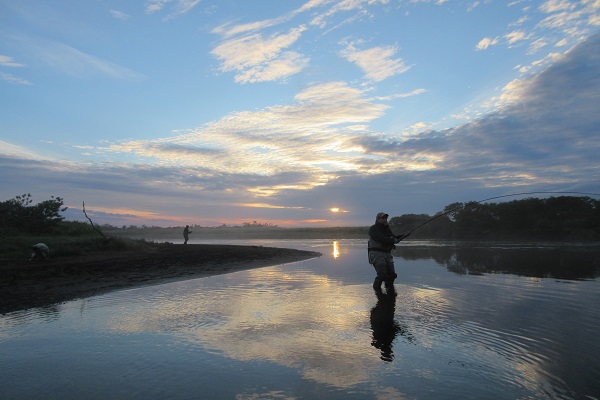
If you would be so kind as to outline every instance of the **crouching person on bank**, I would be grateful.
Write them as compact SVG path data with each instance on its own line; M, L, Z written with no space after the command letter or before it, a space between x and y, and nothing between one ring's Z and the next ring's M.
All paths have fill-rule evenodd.
M393 257L391 253L397 243L409 235L394 235L389 226L388 219L388 214L381 212L377 214L375 224L370 227L369 232L368 252L370 265L372 264L376 272L376 276L372 287L377 291L381 291L381 286L383 282L388 292L394 292L393 283L397 276L394 265Z
M32 252L31 257L29 261L38 260L45 260L48 258L49 250L48 246L43 243L39 243L37 244L32 246Z

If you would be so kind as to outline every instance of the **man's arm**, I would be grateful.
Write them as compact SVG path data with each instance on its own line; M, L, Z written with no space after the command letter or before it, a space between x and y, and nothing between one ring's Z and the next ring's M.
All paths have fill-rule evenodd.
M393 234L389 228L384 232L383 232L375 226L372 226L369 230L369 235L374 241L385 244L394 244L397 242L396 241Z

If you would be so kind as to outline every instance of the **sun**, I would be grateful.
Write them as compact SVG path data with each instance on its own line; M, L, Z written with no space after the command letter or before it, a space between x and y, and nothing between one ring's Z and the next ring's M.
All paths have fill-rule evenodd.
M340 212L340 209L338 208L330 208L330 211L334 213L336 213Z

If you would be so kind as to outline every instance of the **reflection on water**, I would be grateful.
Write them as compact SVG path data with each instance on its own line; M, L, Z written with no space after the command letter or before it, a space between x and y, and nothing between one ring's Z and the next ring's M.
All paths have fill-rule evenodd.
M398 248L396 295L376 294L371 287L374 271L366 261L364 241L294 241L245 241L241 244L305 248L324 252L324 257L308 261L206 278L127 290L46 308L28 310L0 316L0 399L51 398L289 399L293 398L386 399L422 398L501 399L532 398L595 399L600 391L600 346L595 335L600 328L600 283L590 276L593 250L580 248L580 256L521 252L513 247L493 251L416 243ZM522 259L528 256L563 264L569 271L588 271L569 281L544 278L559 273L555 265L541 275L515 271L519 265L527 268L538 261Z
M401 335L406 337L409 341L413 340L411 336L407 331L395 318L395 310L397 293L393 290L386 293L379 291L375 292L377 299L376 305L371 309L370 318L372 334L373 339L371 345L381 351L381 360L388 362L392 362L394 358L392 347L397 335Z
M334 259L336 259L340 257L339 245L338 241L333 241L333 248L332 255Z
M600 264L599 249L598 245L579 246L535 245L525 246L516 244L496 243L484 244L460 243L451 246L439 247L406 246L398 247L395 254L407 260L433 259L440 264L446 266L448 270L460 274L479 275L483 273L510 273L518 275L534 277L549 277L563 279L592 279L600 276Z

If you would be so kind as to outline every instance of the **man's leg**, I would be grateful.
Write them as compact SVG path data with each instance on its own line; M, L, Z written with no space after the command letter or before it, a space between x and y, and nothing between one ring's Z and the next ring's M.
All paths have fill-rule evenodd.
M387 277L387 263L385 257L385 253L379 252L374 252L373 257L373 266L376 272L376 276L373 283L373 288L376 290L381 290L382 283L386 281Z
M393 257L390 253L386 258L386 269L385 276L386 274L385 285L387 289L392 288L393 286L394 281L397 276L393 260Z
M377 274L373 283L373 288L380 291L381 289L382 283L384 282L385 278L378 273ZM376 270L377 272L377 267Z

